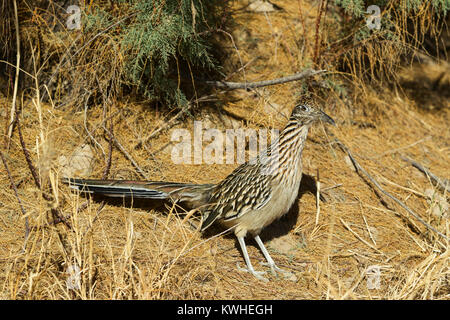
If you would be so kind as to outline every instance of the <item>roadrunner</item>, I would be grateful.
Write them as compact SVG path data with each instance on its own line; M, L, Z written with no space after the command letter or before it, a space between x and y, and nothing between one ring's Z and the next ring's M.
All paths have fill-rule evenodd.
M302 176L302 165L301 156L309 128L316 122L323 121L334 125L333 119L310 103L303 103L295 107L287 124L277 139L271 143L267 150L262 151L257 157L239 166L223 180L216 184L193 184L169 182L159 182L106 180L64 179L71 187L85 193L90 193L113 197L131 197L135 198L169 200L173 202L180 202L191 208L198 208L202 215L202 231L207 228L214 222L218 222L227 228L233 229L240 245L247 268L241 269L249 272L259 279L267 281L262 275L264 272L255 271L248 255L244 238L248 234L252 235L266 259L272 273L283 272L274 262L259 236L261 230L286 213L295 201L297 197Z

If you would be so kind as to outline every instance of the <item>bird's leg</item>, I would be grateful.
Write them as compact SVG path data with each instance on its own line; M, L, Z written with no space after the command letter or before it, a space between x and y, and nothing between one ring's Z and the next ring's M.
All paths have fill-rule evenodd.
M247 251L245 242L244 237L237 237L247 266L247 268L241 268L237 262L237 267L239 271L242 271L249 272L254 275L257 279L267 282L268 280L261 275L265 272L255 271L252 265L249 257Z
M256 235L254 238L261 250L263 254L267 261L267 265L271 268L272 274L276 275L276 272L280 272L285 274L286 275L293 275L288 271L286 271L280 268L276 265L274 261L271 257L269 253L265 247L262 241L259 236L260 235Z

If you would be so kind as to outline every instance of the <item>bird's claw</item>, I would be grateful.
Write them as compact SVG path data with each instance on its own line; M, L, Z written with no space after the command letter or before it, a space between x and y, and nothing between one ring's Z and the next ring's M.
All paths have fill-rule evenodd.
M252 268L251 269L246 267L242 268L243 267L240 267L239 263L237 263L237 267L238 271L251 273L254 276L258 279L265 282L269 282L268 281L265 277L261 276L267 272L261 271L257 271Z
M293 276L293 273L290 272L280 268L275 264L271 264L266 262L260 262L260 264L265 266L269 266L271 270L271 273L276 276L278 272L284 275L284 277L289 278Z

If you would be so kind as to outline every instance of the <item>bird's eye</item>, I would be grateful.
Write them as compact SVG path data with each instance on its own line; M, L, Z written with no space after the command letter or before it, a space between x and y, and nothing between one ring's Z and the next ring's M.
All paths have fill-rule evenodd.
M301 105L300 108L301 111L303 111L307 112L311 109L309 107L305 105Z

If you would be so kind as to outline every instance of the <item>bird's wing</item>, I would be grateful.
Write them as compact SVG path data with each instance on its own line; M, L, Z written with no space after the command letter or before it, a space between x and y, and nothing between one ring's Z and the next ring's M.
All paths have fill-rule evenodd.
M245 163L235 170L220 183L216 186L212 193L209 201L210 205L209 209L205 211L205 219L201 229L205 229L209 226L217 219L222 219L226 221L232 220L240 217L253 210L261 209L268 203L272 196L270 185L271 176L265 174L261 174L261 167L258 163L254 164Z

